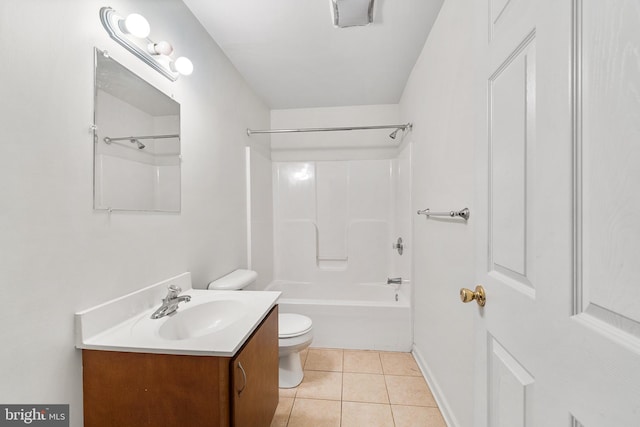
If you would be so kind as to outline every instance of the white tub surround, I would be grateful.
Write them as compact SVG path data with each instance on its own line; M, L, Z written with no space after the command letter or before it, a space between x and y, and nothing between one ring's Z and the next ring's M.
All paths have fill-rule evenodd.
M76 347L81 349L132 352L232 357L245 341L275 305L280 295L280 292L250 291L241 292L200 290L192 289L189 272L180 275L76 314ZM177 339L181 332L174 329L168 322L174 322L178 316L183 316L190 310L207 311L203 304L210 304L213 316L218 303L218 309L228 308L224 315L220 316L210 333L197 333L192 337ZM191 301L181 303L175 315L163 317L159 319L151 319L151 315L161 304L169 285L177 285L183 289L182 295L191 295Z
M302 282L335 282L348 283L381 282L392 274L391 259L393 252L390 244L396 240L393 215L395 209L393 179L394 161L381 160L286 162L274 162L275 279Z

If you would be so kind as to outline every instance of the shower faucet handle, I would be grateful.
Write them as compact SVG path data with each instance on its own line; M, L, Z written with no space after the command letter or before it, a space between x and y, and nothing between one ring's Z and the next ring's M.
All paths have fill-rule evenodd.
M399 236L396 242L392 244L392 249L393 249L397 250L399 255L402 255L404 247L403 241L404 240L400 237Z
M396 277L398 278L388 278L387 280L387 284L395 284L399 285L402 284L402 278L400 277Z

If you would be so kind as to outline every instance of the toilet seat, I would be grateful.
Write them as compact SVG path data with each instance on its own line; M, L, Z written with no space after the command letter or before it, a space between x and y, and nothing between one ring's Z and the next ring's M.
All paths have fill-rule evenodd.
M311 319L305 316L299 314L283 313L279 315L279 338L291 338L303 335L310 331L312 328L312 323Z

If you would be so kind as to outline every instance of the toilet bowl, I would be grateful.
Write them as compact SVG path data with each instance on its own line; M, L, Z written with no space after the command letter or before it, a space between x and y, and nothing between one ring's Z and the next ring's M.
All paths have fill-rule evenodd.
M283 313L278 316L279 346L279 388L293 388L300 384L304 376L300 356L300 352L309 347L312 341L312 320L304 315L289 313ZM208 290L241 290L256 280L257 272L249 270L237 270L209 283Z
M303 371L300 357L300 353L310 345L313 337L312 332L312 322L310 318L299 314L285 313L279 315L279 388L292 388L298 386L301 382L303 378Z

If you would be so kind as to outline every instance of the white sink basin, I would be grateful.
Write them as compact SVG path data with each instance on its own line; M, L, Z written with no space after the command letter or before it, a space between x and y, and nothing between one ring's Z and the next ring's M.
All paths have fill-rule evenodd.
M262 320L276 304L280 293L271 291L229 291L192 289L189 272L174 277L83 311L76 314L76 347L80 349L203 356L233 357ZM152 320L151 315L157 310L170 285L180 286L186 295L191 295L191 301L181 303L176 314Z
M240 301L228 299L222 299L199 304L193 306L189 306L190 303L181 304L177 312L164 322L157 332L162 338L170 340L182 340L200 337L214 333L226 328L244 317L247 313L247 306Z

